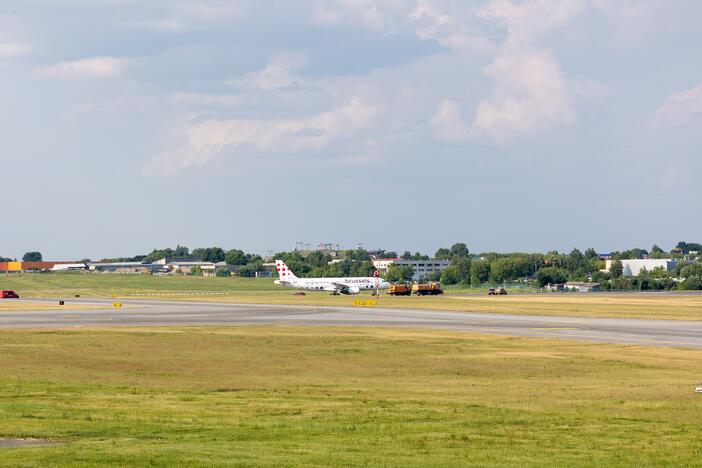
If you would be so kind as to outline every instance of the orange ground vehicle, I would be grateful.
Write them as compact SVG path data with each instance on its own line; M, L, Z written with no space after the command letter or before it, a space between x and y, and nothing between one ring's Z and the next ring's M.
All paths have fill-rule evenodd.
M408 296L412 293L410 287L404 284L391 284L388 289L388 294L395 296Z
M411 293L417 295L439 295L444 293L444 292L439 283L417 283L412 285Z

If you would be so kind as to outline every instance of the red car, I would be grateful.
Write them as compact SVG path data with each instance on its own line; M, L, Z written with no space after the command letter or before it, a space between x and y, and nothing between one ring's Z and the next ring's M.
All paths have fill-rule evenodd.
M2 298L5 299L10 298L14 298L18 299L19 297L17 293L15 291L11 290L3 290L2 293Z

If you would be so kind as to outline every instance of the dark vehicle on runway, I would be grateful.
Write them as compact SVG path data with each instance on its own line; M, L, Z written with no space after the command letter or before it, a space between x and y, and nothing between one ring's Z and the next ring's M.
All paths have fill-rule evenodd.
M3 290L2 293L2 298L5 299L12 298L19 299L19 296L15 291L11 290Z
M507 293L506 289L499 287L501 288L490 288L488 291L488 295L507 295Z

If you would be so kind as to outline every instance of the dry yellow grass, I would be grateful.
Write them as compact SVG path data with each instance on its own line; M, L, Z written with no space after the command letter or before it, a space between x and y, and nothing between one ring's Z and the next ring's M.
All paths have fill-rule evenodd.
M331 296L325 293L309 293L305 296L293 296L294 290L274 285L270 279L179 277L161 277L142 275L80 274L29 274L18 276L0 277L0 289L16 289L22 298L72 297L76 294L86 297L109 298L114 294L123 299L142 297L146 299L195 300L267 304L297 304L309 306L351 306L354 300L370 296ZM437 297L391 297L381 293L379 300L380 307L406 308L543 315L552 315L687 320L702 320L702 295L668 293L622 294L552 294L514 295L491 297L485 295L464 295L452 290L453 294Z
M428 297L393 297L382 294L378 301L378 307L401 308L536 315L656 319L683 320L702 320L702 295L664 294L566 294L536 295L505 296L451 295ZM291 290L257 291L235 293L219 296L172 296L173 300L197 300L215 302L231 302L282 305L289 304L312 306L331 306L344 307L353 305L354 300L368 297L367 295L353 296L333 296L323 293L309 293L304 296L294 296Z
M99 306L86 304L82 304L58 305L58 300L56 303L36 302L28 302L24 301L20 302L10 301L4 301L0 300L0 312L10 312L33 311L60 310L90 310L111 308L111 306Z

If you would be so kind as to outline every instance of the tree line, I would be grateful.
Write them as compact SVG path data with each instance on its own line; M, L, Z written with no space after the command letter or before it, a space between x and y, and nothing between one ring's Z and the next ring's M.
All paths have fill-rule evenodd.
M641 290L702 289L702 244L681 241L668 253L655 244L651 249L635 248L610 253L612 264L609 271L605 271L605 261L591 247L582 252L576 248L567 253L552 251L545 253L500 253L492 252L473 254L465 243L456 243L449 247L440 247L432 258L451 261L443 272L425 279L439 281L446 285L478 286L511 282L521 282L540 286L576 281L599 283L603 290ZM305 255L297 251L276 253L273 258L283 260L299 277L371 276L375 270L370 253L362 249L343 250L334 255L327 251L314 251ZM174 248L153 249L149 254L101 260L113 262L152 262L165 257L185 257L216 263L225 262L226 267L217 272L222 276L234 273L241 276L252 276L265 268L262 256L237 249L226 250L218 246L192 249L179 245ZM681 260L673 271L669 272L662 268L642 272L638 277L623 277L622 259L671 258ZM414 272L411 266L392 264L384 276L388 281L405 282L412 280ZM399 255L394 251L379 251L377 257L382 258L401 258L407 260L429 260L428 255L406 251ZM42 261L41 252L26 252L22 261ZM0 261L13 261L11 259L0 257Z

